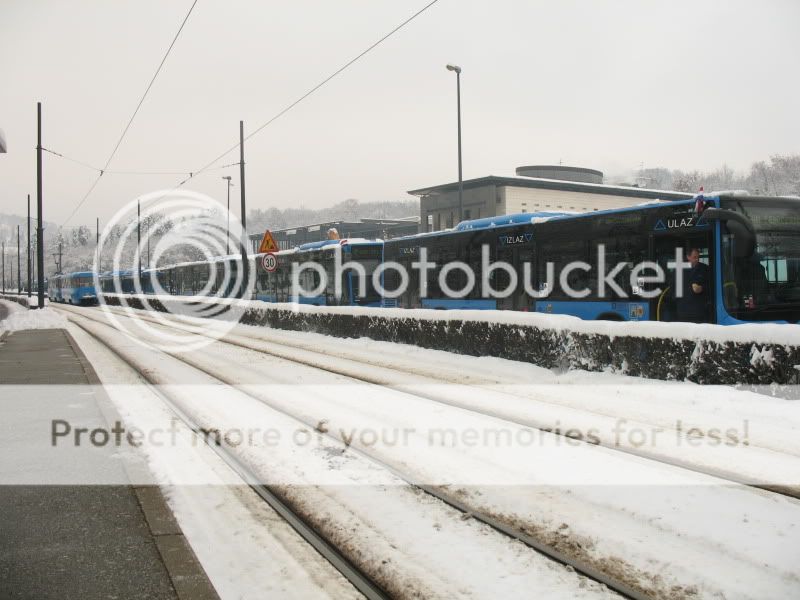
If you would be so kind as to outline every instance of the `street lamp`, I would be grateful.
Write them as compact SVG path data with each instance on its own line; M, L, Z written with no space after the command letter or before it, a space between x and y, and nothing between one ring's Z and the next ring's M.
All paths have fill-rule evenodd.
M231 182L232 176L223 176L222 179L227 180L227 224L226 247L226 256L230 254L229 249L230 223L230 188L232 184Z
M460 88L460 81L461 67L453 64L449 64L445 67L450 71L455 71L457 78L457 113L458 135L458 181L459 185L458 189L459 221L463 220L463 189L462 166L461 117Z

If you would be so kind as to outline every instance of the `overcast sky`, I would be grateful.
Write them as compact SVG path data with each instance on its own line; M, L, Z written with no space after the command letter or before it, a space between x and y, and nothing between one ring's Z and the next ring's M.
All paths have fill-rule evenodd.
M465 178L511 173L521 164L556 163L593 167L618 175L643 166L709 170L725 163L739 171L774 153L800 153L799 79L798 75L800 4L797 0L744 1L716 0L669 1L440 0L431 9L246 144L248 207L323 207L350 197L365 201L405 198L406 190L456 180L455 75L445 70L446 62L461 64ZM193 171L238 141L238 120L244 120L247 134L427 3L423 0L252 0L200 0L110 167L119 170ZM25 194L35 194L36 101L43 101L45 147L97 166L104 164L190 5L192 0L0 0L0 124L8 141L8 154L0 155L0 212L24 214ZM182 176L106 176L69 224L93 224L140 194L174 186ZM93 171L45 154L45 219L61 224L93 182ZM237 169L200 175L188 186L224 200L223 174L230 173L238 185ZM233 152L221 164L239 160Z

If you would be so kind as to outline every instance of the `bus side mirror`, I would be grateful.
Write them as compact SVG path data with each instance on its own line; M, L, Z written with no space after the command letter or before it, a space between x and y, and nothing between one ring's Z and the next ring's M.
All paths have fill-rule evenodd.
M738 259L752 256L755 250L756 242L756 235L755 230L750 220L744 215L738 212L725 209L713 208L707 208L702 214L703 218L710 221L713 220L723 221L735 238L735 255Z

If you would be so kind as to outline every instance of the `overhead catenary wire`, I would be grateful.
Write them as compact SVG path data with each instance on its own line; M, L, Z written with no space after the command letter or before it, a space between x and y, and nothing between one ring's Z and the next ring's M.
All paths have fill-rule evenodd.
M142 105L178 39L184 27L196 5L198 0L194 0L173 39L145 90L116 144L97 177L89 189L66 219L63 224L67 223L81 207L97 185L110 164L123 141Z
M144 175L148 176L159 175L192 175L191 171L187 169L183 170L159 171L137 170L105 170L85 162L44 147L41 147L43 151L68 161L78 164L103 175ZM238 166L238 162L212 168L208 171L223 169Z
M337 69L269 119L244 137L244 141L249 140L284 115L336 77L417 18L440 0L433 0L427 4L353 58ZM203 167L193 172L191 176L180 182L175 189L182 186L194 177L210 169L215 163L239 147L238 141Z
M337 69L243 138L245 142L250 139L287 113L358 61L435 5L440 0L431 0L430 2L403 21L371 45ZM238 162L217 167L213 165L240 146L237 142L201 168L191 172L168 192L159 197L162 198L181 187L197 176L209 171L213 171L239 165ZM197 1L195 0L185 18L166 54L150 83L118 143L105 165L107 167L116 152L132 121L176 41ZM96 186L102 176L106 173L111 173L105 169L96 169L100 172L91 187L77 205L70 215L64 222L65 225L81 207ZM188 174L184 171L178 174Z

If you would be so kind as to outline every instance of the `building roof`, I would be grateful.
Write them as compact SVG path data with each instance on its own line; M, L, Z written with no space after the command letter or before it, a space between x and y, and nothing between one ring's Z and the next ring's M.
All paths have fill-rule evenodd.
M557 180L540 178L499 176L489 175L489 176L463 181L464 190L492 185L590 193L636 198L674 200L689 198L693 197L693 194L673 191L651 189ZM410 195L422 196L446 193L458 190L458 181L445 184L407 191Z
M582 173L597 175L601 177L604 175L603 172L598 170L584 167L580 167L564 165L524 165L516 168L517 171L524 170L549 170Z

